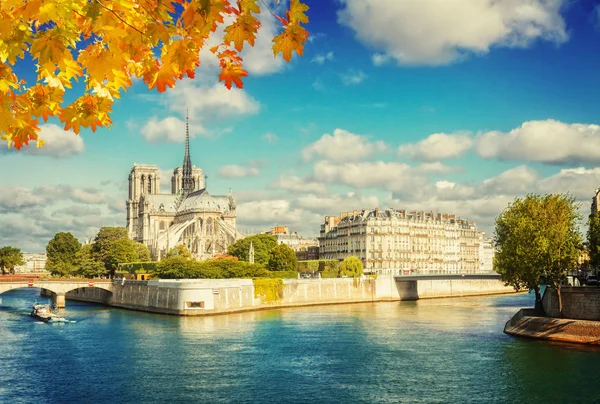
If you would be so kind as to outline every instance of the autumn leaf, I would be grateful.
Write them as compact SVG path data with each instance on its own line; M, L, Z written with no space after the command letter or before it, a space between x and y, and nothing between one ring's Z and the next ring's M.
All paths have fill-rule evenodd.
M294 23L298 23L307 24L309 21L308 16L304 13L309 10L309 6L300 2L299 0L290 0L290 8L288 12L289 22L293 24Z
M299 0L290 0L288 11L282 16L259 0L0 0L0 117L0 139L19 149L37 139L39 119L59 118L66 128L79 133L82 128L110 127L113 100L132 85L132 77L142 78L149 88L162 92L172 87L185 76L193 78L200 63L199 53L206 44L219 60L221 68L218 78L228 88L243 86L242 79L248 75L239 53L246 43L253 46L261 25L258 17L262 13L274 14L283 31L274 39L273 50L275 55L281 53L288 62L294 51L300 56L309 34L302 25L308 23L307 6ZM22 81L31 59L34 63L37 75L29 82ZM220 26L225 32L223 41L215 47L212 39ZM73 81L84 82L84 86L73 86Z
M299 56L302 56L303 50L303 45L306 41L309 33L302 27L296 24L289 24L284 32L277 36L273 40L274 44L272 48L275 56L279 53L282 53L283 59L289 62L292 56L292 52L296 51Z

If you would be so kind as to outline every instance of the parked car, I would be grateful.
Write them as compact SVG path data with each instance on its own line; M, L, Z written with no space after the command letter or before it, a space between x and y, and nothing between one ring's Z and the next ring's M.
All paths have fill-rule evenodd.
M599 279L597 276L593 275L588 275L586 278L586 285L593 286L594 286L598 285L600 280Z

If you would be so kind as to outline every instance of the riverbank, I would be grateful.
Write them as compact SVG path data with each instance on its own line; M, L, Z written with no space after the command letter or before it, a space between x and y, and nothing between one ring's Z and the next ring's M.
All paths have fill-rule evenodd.
M505 333L516 336L546 340L583 344L592 344L596 345L600 344L600 322L596 321L571 319L537 316L533 309L521 309L513 318L506 323L504 330Z
M412 300L438 298L473 296L514 293L513 289L505 286L497 279L484 278L480 279L441 279L413 280L408 277L397 280L391 276L381 276L376 279L302 279L284 280L277 290L268 290L261 287L250 279L237 279L215 280L202 279L192 280L159 280L114 282L111 291L94 288L83 288L74 290L66 295L67 300L75 300L105 304L109 306L141 311L182 316L201 316L280 308L356 303Z

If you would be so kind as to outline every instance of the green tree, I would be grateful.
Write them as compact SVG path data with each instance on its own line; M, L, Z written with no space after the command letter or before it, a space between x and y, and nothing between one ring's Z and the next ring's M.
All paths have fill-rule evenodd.
M250 236L237 241L228 247L228 254L237 257L239 260L249 262L249 252L251 241L254 249L254 262L267 266L270 258L270 251L277 246L277 240L275 236L264 234L260 234L256 235Z
M166 255L166 258L174 257L177 256L182 257L188 259L192 259L192 255L184 244L178 244L170 249Z
M357 277L362 276L364 267L362 262L357 256L351 256L344 259L340 266L340 273L339 271L340 276Z
M128 238L127 229L124 227L102 227L99 231L92 244L92 253L95 259L104 263L106 270L113 275L119 263L126 263L138 261L140 248L136 246L136 243Z
M132 241L134 249L136 250L137 256L137 260L140 262L146 262L151 261L150 253L148 248L147 246L143 244L138 242Z
M46 247L47 258L46 267L52 274L56 275L67 276L75 274L77 270L77 261L76 256L81 248L81 243L69 232L59 232L51 239Z
M270 252L270 256L267 265L267 269L271 271L298 271L298 263L295 252L288 246L284 244L279 244L274 247Z
M0 249L0 267L2 274L6 274L8 272L14 274L14 268L20 265L24 265L23 255L20 249L15 247L9 246L5 246Z
M587 240L587 244L590 260L590 264L592 268L596 269L596 270L600 268L600 215L595 215L590 217L588 223Z
M579 206L573 197L563 194L553 194L542 196L531 194L523 198L517 198L496 218L494 242L497 251L494 258L494 267L501 275L503 281L517 289L526 288L535 290L536 309L541 309L541 301L540 286L542 282L556 288L559 302L559 310L562 316L561 284L566 277L567 270L575 267L582 245L582 238L578 228L581 216L578 212Z
M80 249L76 255L77 269L77 275L88 278L92 278L97 277L101 275L106 275L107 273L104 263L96 259L92 251L92 244L86 244Z

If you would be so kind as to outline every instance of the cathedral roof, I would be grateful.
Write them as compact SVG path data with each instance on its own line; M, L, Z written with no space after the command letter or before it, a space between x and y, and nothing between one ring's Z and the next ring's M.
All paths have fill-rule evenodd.
M162 211L174 213L177 211L176 206L177 195L171 194L149 194L144 197L145 201L149 203L149 211Z
M196 191L188 195L184 200L179 207L178 212L181 212L189 210L218 211L223 212L229 209L229 200L228 196L212 196L204 189L202 190Z

